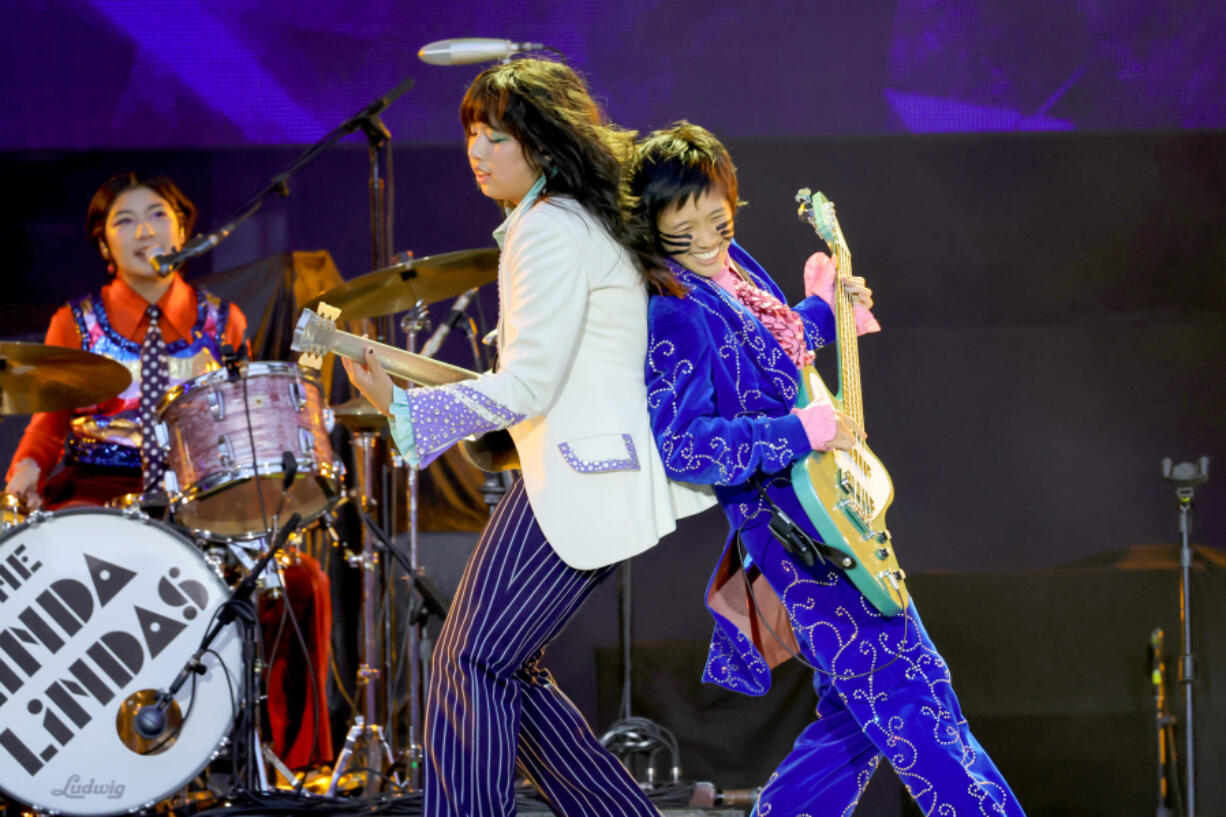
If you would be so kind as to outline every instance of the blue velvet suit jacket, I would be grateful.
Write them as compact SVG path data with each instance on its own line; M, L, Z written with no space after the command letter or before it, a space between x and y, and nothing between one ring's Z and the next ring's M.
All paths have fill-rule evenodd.
M756 476L767 485L769 494L786 512L816 535L791 491L789 467L812 450L800 419L789 412L796 404L800 372L767 328L745 307L715 283L679 267L673 267L679 281L690 290L685 297L654 295L649 304L649 335L646 374L652 429L669 478L713 486L731 526L723 558L712 576L706 601L717 622L703 679L748 694L762 694L768 688L773 644L745 634L754 630L716 599L723 587L735 587L740 562L732 543L738 529L751 555L770 539L764 507L750 479ZM811 295L792 307L804 321L807 346L813 350L832 341L835 335L832 309L822 298ZM787 303L780 288L745 250L733 242L729 256L761 288ZM786 651L774 650L775 658L787 657Z

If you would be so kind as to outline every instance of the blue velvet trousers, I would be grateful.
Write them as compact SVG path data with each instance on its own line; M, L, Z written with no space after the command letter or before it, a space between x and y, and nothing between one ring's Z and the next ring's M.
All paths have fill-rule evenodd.
M889 763L923 812L934 817L966 817L982 815L1024 816L1024 812L997 768L970 731L952 686L949 669L925 630L913 601L905 613L888 620L880 615L840 571L819 564L805 569L768 536L746 536L748 552L785 605L804 660L814 667L814 684L818 695L817 718L800 733L792 749L765 785L753 814L759 817L827 817L852 815L868 781L883 757Z
M433 654L427 700L424 811L425 817L508 817L516 812L513 790L517 768L538 787L556 813L564 817L655 817L659 814L618 759L603 748L571 701L558 689L551 674L539 664L545 648L613 567L583 572L567 566L553 551L536 522L521 480L515 483L494 512L470 559Z

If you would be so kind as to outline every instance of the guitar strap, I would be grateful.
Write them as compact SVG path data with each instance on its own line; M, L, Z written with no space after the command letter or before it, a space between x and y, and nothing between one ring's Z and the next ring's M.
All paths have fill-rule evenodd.
M769 496L760 478L756 476L749 480L772 511L768 526L772 534L788 552L809 567L819 559L834 566L839 566L849 561L854 565L851 557L836 550L815 539L796 524ZM816 666L799 653L793 651L770 625L762 611L752 585L751 569L761 572L759 567L752 564L741 537L747 518L737 528L734 535L738 552L738 558L747 593L761 623L776 641L800 663L817 673L827 676L834 681L844 681L868 677L891 666L903 656L901 651L885 664L866 672L841 675ZM901 644L906 644L909 625L904 612L904 626Z
M850 556L830 547L823 542L811 536L784 512L769 495L760 477L756 475L749 480L771 512L768 527L769 531L785 550L807 567L811 567L819 560L824 563L828 563L845 571L855 568L855 560Z

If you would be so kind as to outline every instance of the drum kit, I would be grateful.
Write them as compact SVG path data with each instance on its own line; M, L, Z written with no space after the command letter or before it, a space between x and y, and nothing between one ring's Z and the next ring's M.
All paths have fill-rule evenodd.
M293 776L261 741L259 703L264 695L252 591L276 592L280 586L275 553L299 524L332 531L332 511L348 500L362 520L361 547L348 561L362 572L357 685L351 727L323 795L335 795L356 778L362 793L372 794L387 780L404 792L419 788L425 616L445 614L446 603L425 578L416 553L416 485L409 493L408 531L400 530L388 507L406 497L381 499L378 447L387 446L384 419L361 398L328 407L319 380L292 362L234 360L171 389L159 403L157 435L167 457L166 495L159 504L147 496L121 496L105 508L32 511L15 495L0 494L0 792L39 811L77 815L119 814L153 807L182 791L223 754L235 759L232 788L271 792L269 763L293 783ZM475 249L395 264L346 282L319 296L351 320L409 312L409 346L424 324L425 305L464 295L496 278L497 251ZM84 351L5 341L0 344L0 416L66 410L99 403L125 390L131 374L117 362ZM404 656L379 594L404 578L418 598L409 612ZM334 457L329 433L335 420L349 429L354 462L349 470ZM408 656L408 690L392 689L402 657ZM388 530L409 534L410 555L402 556ZM396 574L387 555L398 559L404 572Z

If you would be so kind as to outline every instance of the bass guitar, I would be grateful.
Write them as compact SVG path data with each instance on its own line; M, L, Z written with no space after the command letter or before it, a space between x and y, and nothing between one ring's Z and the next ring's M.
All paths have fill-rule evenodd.
M885 524L885 512L893 498L893 486L885 467L861 437L851 449L812 453L793 465L791 473L793 491L826 544L848 558L838 560L851 580L871 604L887 618L902 612L909 602L904 573L896 559L892 538ZM797 192L800 219L811 225L831 250L837 264L834 304L839 392L832 395L812 364L802 369L797 405L803 407L815 401L826 401L865 429L854 303L842 284L852 273L852 258L831 203L821 192L813 193L807 188Z

